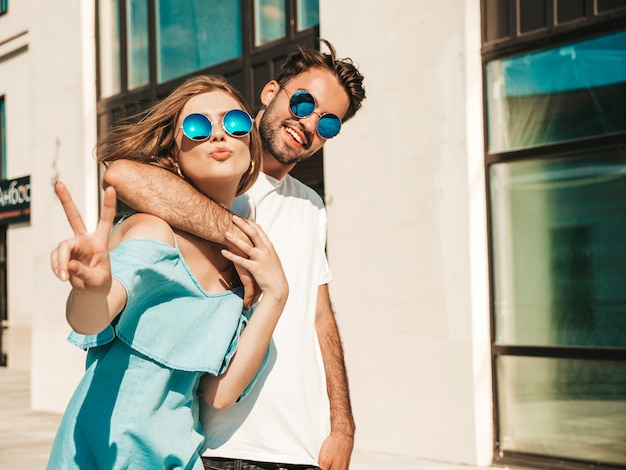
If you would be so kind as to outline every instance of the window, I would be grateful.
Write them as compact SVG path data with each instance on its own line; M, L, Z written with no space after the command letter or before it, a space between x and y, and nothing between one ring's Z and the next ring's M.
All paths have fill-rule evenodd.
M519 24L518 26L520 33L524 33L545 28L547 25L547 15L546 0L525 0L519 3Z
M319 0L298 0L297 9L298 31L301 31L319 25Z
M0 0L0 15L2 15L8 12L8 0Z
M586 0L557 0L556 22L560 24L585 18L587 10Z
M626 249L622 241L626 225L626 73L625 3L596 0L483 0L483 55L485 86L485 161L488 187L489 227L495 428L494 458L497 463L543 468L621 468L626 466L626 442L624 438L624 417L626 413L626 320Z
M489 167L494 273L495 342L508 345L626 347L626 290L620 287L626 284L626 245L620 242L626 232L626 155L623 148L594 152L582 152L557 158L535 159L496 163ZM622 384L626 401L626 374Z
M623 19L626 15L626 0L482 0L483 36L483 55L500 55L522 49L530 49L544 46L547 41L552 43L569 42L568 37L572 36L572 31L596 28L600 25L623 24Z
M600 462L613 466L623 465L626 446L622 435L625 406L623 377L626 377L626 362L620 361L548 358L504 355L497 359L499 407L503 410L500 429L500 447L502 451L514 451L560 459L565 456L572 460ZM589 468L603 468L607 467L589 465ZM537 468L557 468L553 467L538 466ZM563 466L558 468L581 468Z
M626 131L626 30L616 33L545 50L492 61L487 64L489 151L494 152L517 149L555 142L579 139L583 137L611 134Z
M597 10L601 13L609 12L621 9L626 8L626 0L597 0Z
M165 96L185 78L195 73L213 73L225 76L244 96L254 109L258 108L260 91L267 81L275 77L279 67L297 44L316 47L319 34L319 0L188 0L98 0L97 7L98 99L98 132L104 132L112 123L141 111ZM300 164L292 171L293 175L313 187L323 196L323 158L317 157Z
M255 45L259 46L286 36L287 32L286 27L286 3L282 0L255 0Z
M626 443L622 432L626 406L626 289L626 246L622 241L626 228L626 144L614 148L551 155L547 149L532 158L498 162L489 165L489 192L493 283L492 287L495 361L499 420L498 451L524 452L562 458L626 465ZM541 121L541 117L528 118L534 128ZM593 129L594 121L592 115L588 120L578 117Z
M154 100L168 92L183 77L196 73L217 73L227 76L253 104L256 100L257 82L272 78L276 68L296 43L313 45L318 34L319 18L319 0L234 0L226 2L219 0L193 0L182 2L175 0L98 0L98 40L99 98L118 102L118 98L130 102L133 96L127 93L137 89L139 101ZM159 87L160 83L172 86ZM132 107L122 113L132 112Z
M130 90L149 84L149 30L148 7L148 0L127 0L127 8L128 16L127 27L128 49L127 70L128 68L128 87Z
M157 55L158 82L160 83L242 56L241 4L237 2L225 2L221 0L191 0L183 2L176 0L157 0Z
M100 95L104 98L121 93L121 86L120 61L121 57L120 46L120 37L119 0L99 0L98 5L99 29L99 83Z

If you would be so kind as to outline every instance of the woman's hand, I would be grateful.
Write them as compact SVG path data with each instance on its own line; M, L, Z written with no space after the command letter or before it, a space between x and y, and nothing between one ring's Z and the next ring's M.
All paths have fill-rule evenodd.
M51 266L54 273L61 281L69 280L75 291L83 291L88 289L106 296L110 290L112 281L109 255L108 250L108 238L114 221L116 200L115 191L112 187L106 189L104 195L104 203L100 219L95 231L91 234L88 233L81 216L66 186L60 182L55 185L55 191L61 202L68 221L74 233L75 237L61 242L51 253Z
M250 221L234 216L232 222L247 235L252 243L252 246L230 233L226 233L226 238L232 246L244 255L240 256L226 249L222 250L223 256L233 262L239 273L244 270L252 275L261 289L262 296L240 337L237 351L225 373L218 376L205 375L202 382L203 398L209 406L222 409L232 405L250 383L260 367L268 349L275 328L287 300L289 288L281 262L272 244L259 225Z
M271 242L259 225L246 219L241 218L235 215L233 221L251 240L252 246L243 242L228 231L225 236L230 243L249 258L243 257L225 249L221 251L223 256L233 262L240 274L242 269L249 272L254 278L264 296L273 296L277 301L285 302L289 291L288 283L279 258Z

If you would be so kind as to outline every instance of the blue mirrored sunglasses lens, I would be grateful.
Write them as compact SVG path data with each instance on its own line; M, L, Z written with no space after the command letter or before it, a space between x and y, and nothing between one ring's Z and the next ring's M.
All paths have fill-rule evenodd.
M232 136L238 137L242 137L246 135L251 131L253 123L252 118L245 111L236 109L227 112L224 116L223 122L224 130Z
M183 132L190 140L199 141L205 140L212 134L212 123L207 117L201 114L189 114L184 120L182 126Z
M317 129L320 136L326 139L334 138L340 132L341 126L341 121L336 115L330 114L325 114L318 120Z
M314 98L310 93L302 91L298 91L291 96L290 101L290 109L293 114L297 117L302 118L306 117L312 114L316 106Z

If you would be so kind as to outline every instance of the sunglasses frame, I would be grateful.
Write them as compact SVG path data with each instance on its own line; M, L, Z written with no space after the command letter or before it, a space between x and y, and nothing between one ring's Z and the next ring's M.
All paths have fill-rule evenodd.
M285 91L289 97L289 105L288 107L291 114L298 119L304 119L314 114L318 114L318 120L316 126L316 130L318 134L321 137L328 140L335 137L340 133L342 125L341 119L333 113L320 113L314 110L317 106L317 101L311 93L303 89L298 89L296 92L292 93L283 86L279 85L281 89ZM309 95L313 101L314 108L309 114L303 115L296 114L293 110L292 100L297 97L302 95ZM319 129L320 121L325 117L330 118L334 118L339 122L339 127L336 134L328 137L321 134Z
M214 123L209 117L201 113L191 113L185 116L180 127L185 137L193 142L202 142L208 140L213 133L213 129L216 124L220 124L222 128L229 136L239 138L245 137L251 132L254 125L254 122L251 116L244 110L235 108L226 112L218 123ZM211 127L209 134L205 137L201 138L193 138L188 135L185 129L185 121L192 116L198 115L207 120ZM243 134L238 135L230 132L225 125L225 121L228 115L233 112L242 113L249 118L250 125L249 130Z

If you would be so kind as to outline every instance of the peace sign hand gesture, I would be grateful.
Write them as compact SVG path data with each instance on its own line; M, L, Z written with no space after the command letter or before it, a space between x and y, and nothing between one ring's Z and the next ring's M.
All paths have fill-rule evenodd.
M81 216L66 186L58 181L55 186L55 191L61 202L68 221L74 233L74 237L61 242L51 253L51 266L54 273L61 281L69 280L75 291L89 291L105 296L109 293L112 281L108 245L108 238L113 225L116 199L115 191L111 186L105 190L103 207L100 219L94 232L88 233Z

